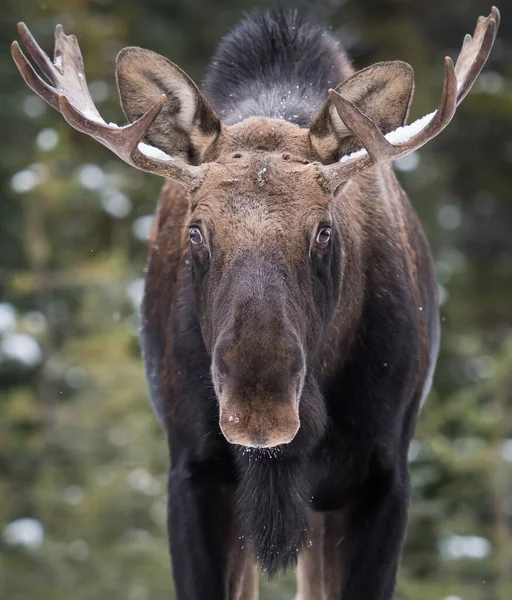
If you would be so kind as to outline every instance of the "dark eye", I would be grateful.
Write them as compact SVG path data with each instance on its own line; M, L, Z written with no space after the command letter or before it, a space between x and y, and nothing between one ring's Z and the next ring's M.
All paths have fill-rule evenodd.
M318 246L322 248L328 247L327 246L331 238L331 229L329 228L321 228L318 233L317 235L316 242L317 246Z
M201 232L199 228L195 227L191 227L190 230L190 239L191 243L195 246L201 246L203 243L203 237Z

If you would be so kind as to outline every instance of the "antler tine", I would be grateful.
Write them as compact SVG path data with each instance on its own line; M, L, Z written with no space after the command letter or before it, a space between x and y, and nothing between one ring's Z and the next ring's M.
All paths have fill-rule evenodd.
M55 63L60 55L64 58L69 57L75 64L74 66L81 70L84 68L83 57L78 42L77 38L74 34L66 35L61 24L57 24L55 31L55 38L54 59Z
M51 84L55 86L57 83L55 79L54 66L49 58L39 45L24 22L19 22L17 26L18 31L22 41L29 54L34 60L43 73L49 80Z
M60 111L67 122L75 129L92 137L105 146L125 162L141 170L179 181L191 189L201 180L204 173L204 167L187 165L180 160L175 160L169 156L164 160L151 157L142 152L139 146L151 126L160 113L166 100L166 95L161 95L157 103L136 121L124 127L109 125L87 118L70 103L66 96L60 94L59 99Z
M65 35L62 25L58 24L55 30L55 47L54 51L55 63L55 70L58 74L59 84L59 92L64 94L67 98L76 108L84 113L93 120L102 120L100 115L90 95L85 77L83 59L76 35Z
M414 150L418 149L440 133L449 123L452 119L455 113L457 105L457 78L455 72L453 61L450 57L445 57L445 71L443 87L440 103L431 120L423 129L404 143L393 145L394 151L392 158L396 159Z
M102 120L90 96L83 71L83 59L75 36L66 36L61 25L57 25L55 32L55 63L53 63L40 47L25 24L19 22L18 29L21 38L29 53L51 84L46 83L37 73L21 50L17 42L13 42L11 49L12 56L23 78L29 87L55 109L59 111L58 95L65 95L72 104L86 115L92 116L98 120Z
M385 138L380 130L373 121L356 108L354 104L334 90L330 88L329 93L330 97L340 117L349 130L356 136L368 153L373 162L377 162L380 158L390 152L393 147Z
M190 187L196 184L202 177L205 168L188 165L181 161L173 159L155 148L149 153L145 153L141 142L160 113L166 100L165 94L138 120L124 127L106 123L100 115L90 96L84 73L83 58L75 35L66 35L59 24L55 29L55 63L51 61L39 46L25 25L20 22L18 29L21 37L29 53L52 85L45 82L38 74L21 50L17 42L12 43L12 56L23 78L29 87L55 109L59 111L70 125L77 130L87 134L108 148L127 163L141 170L172 178ZM159 151L162 159L155 157Z
M469 34L465 36L463 45L455 66L455 70L458 82L457 105L461 102L468 93L487 60L494 43L499 25L500 19L500 14L498 9L493 6L491 13L488 17L479 17L473 36Z
M89 135L107 147L126 162L131 162L133 153L159 114L166 99L165 95L160 96L158 102L141 117L136 121L124 127L109 126L104 123L86 117L72 105L66 96L59 95L59 105L60 111L65 119L72 127L81 132Z
M51 106L55 109L59 110L58 106L57 93L55 89L47 84L36 72L21 49L17 41L14 41L11 46L11 54L20 73L26 84L37 94Z

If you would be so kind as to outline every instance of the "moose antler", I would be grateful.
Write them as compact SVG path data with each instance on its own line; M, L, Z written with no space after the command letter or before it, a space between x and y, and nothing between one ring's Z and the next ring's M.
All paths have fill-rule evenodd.
M468 93L487 60L494 43L500 20L500 13L494 6L489 17L479 17L473 37L467 33L455 67L451 58L446 57L443 89L440 103L436 111L408 126L403 127L388 134L384 135L373 121L361 112L354 104L334 90L329 90L330 97L340 117L348 129L357 137L364 149L345 156L337 163L320 168L326 177L329 185L334 189L341 183L354 175L379 163L395 160L421 147L441 132L451 120L457 107Z
M178 181L190 189L196 186L204 177L204 167L193 166L171 157L160 150L143 143L143 139L162 109L166 96L162 95L153 107L136 121L124 127L120 127L113 123L107 124L100 115L90 96L85 78L83 60L76 36L65 34L61 25L57 25L55 32L55 44L54 63L42 50L24 23L18 23L18 31L24 45L38 67L49 83L43 80L29 62L16 41L12 42L11 53L21 75L29 87L52 107L61 113L65 119L73 128L90 136L108 148L127 163L141 170L167 177Z

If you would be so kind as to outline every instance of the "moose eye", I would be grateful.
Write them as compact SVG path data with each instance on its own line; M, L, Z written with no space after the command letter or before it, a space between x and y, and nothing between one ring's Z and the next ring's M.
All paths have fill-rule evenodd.
M331 229L329 228L321 228L317 234L316 243L320 248L326 248L331 238Z
M203 243L203 237L201 231L196 227L191 227L190 230L190 239L191 243L195 246L201 246Z

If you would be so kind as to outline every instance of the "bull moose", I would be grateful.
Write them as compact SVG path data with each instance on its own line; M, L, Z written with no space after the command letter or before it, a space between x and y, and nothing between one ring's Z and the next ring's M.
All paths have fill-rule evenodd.
M116 76L122 108L130 124L122 127L103 121L89 96L78 41L57 26L54 61L48 58L22 23L18 32L42 76L38 74L14 41L12 55L26 83L76 129L96 139L133 167L166 177L152 231L142 313L142 346L152 401L168 436L170 455L168 526L176 592L180 600L254 600L257 596L256 564L270 576L298 562L298 600L391 600L406 526L410 484L406 457L418 414L431 386L440 339L437 290L429 247L420 223L393 172L392 161L416 150L440 133L472 86L491 51L500 19L495 7L487 18L480 17L473 36L467 34L456 64L446 57L442 96L436 112L406 126L414 85L413 69L402 61L380 62L355 73L338 41L329 31L292 12L251 13L220 43L200 90L182 70L164 57L136 46L123 49L117 57Z

